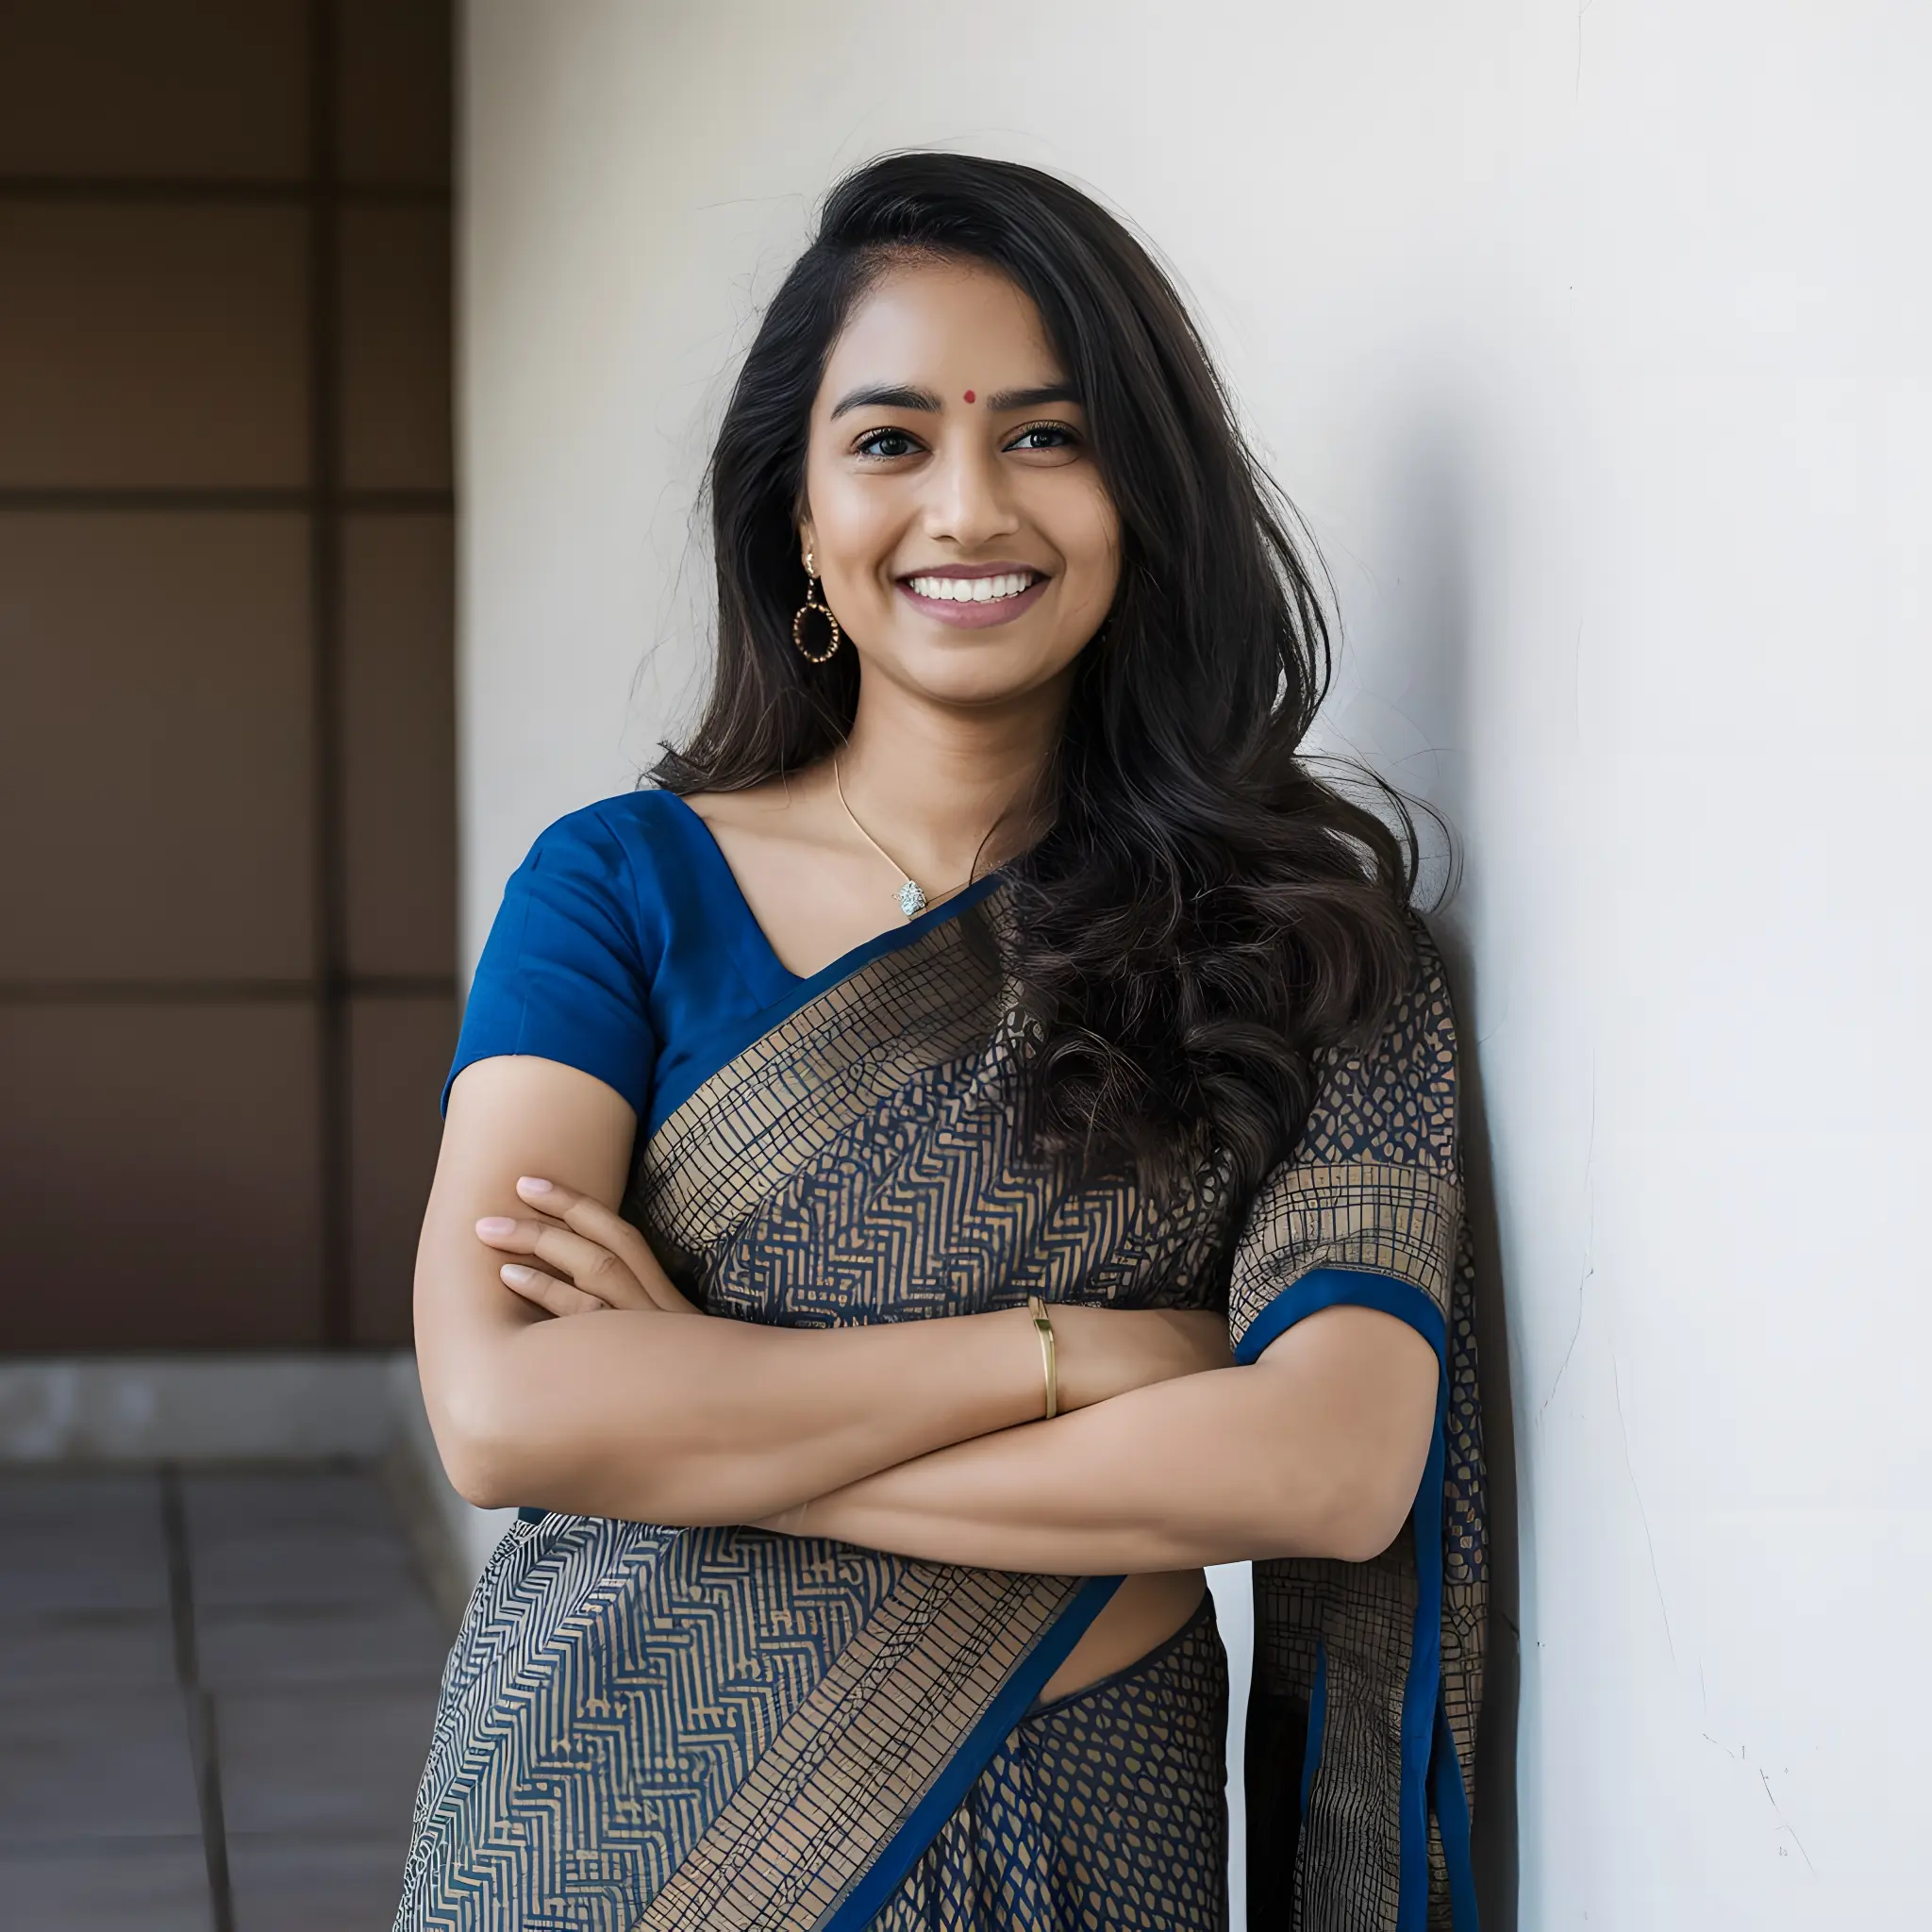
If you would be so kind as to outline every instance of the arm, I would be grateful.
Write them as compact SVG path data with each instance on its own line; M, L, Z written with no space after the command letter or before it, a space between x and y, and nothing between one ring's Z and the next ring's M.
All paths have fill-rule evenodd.
M615 1216L636 1132L635 1112L612 1088L570 1067L528 1056L479 1059L457 1078L417 1260L416 1331L425 1403L446 1468L460 1493L485 1507L522 1504L682 1524L754 1522L912 1457L1037 1417L1042 1396L1039 1350L1024 1309L910 1324L817 1330L774 1328L669 1310L684 1306L637 1234ZM1225 1345L1191 1317L1084 1310L1064 1333L1063 1401L1073 1407L1201 1367ZM546 1320L541 1293L513 1293L499 1276L506 1253L534 1256L564 1274L614 1255L621 1265L577 1275L601 1298L575 1320ZM537 1216L518 1191L519 1175L553 1176L552 1214ZM517 1230L486 1246L475 1224L502 1216Z
M1368 1560L1397 1535L1416 1496L1432 1438L1439 1368L1432 1345L1406 1323L1366 1307L1335 1307L1307 1317L1274 1341L1253 1366L1199 1374L1133 1391L1073 1415L939 1451L868 1478L767 1523L766 1527L828 1537L938 1561L1028 1572L1107 1574L1155 1572L1248 1558L1293 1556Z

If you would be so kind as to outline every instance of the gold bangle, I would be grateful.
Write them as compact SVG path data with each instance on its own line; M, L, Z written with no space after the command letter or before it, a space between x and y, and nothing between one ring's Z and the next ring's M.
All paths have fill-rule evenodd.
M1028 1307L1041 1344L1044 1383L1044 1419L1053 1419L1058 1413L1058 1384L1056 1338L1051 1320L1040 1296L1034 1293L1028 1297Z

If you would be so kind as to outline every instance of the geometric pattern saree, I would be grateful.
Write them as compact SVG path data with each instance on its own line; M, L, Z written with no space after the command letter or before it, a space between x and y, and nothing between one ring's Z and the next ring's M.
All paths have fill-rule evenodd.
M1418 921L1425 974L1372 1049L1332 1058L1302 1142L1253 1198L1240 1201L1210 1161L1180 1198L1153 1203L1127 1176L1090 1180L1025 1154L1017 1068L1028 1043L998 967L1006 895L997 874L929 918L860 949L812 982L642 1137L625 1206L681 1288L710 1315L796 1326L921 1319L1046 1301L1226 1308L1238 1361L1249 1361L1299 1317L1341 1299L1388 1308L1427 1334L1445 1366L1434 1448L1407 1533L1373 1563L1279 1562L1256 1565L1257 1661L1248 1770L1251 1924L1312 1932L1474 1932L1468 1874L1469 1775L1480 1684L1484 1583L1481 1467L1456 1132L1454 1030L1438 960ZM397 1931L890 1932L1225 1924L1219 1844L1223 1678L1210 1618L1110 1682L1042 1707L1038 1697L1120 1580L983 1572L742 1527L677 1528L531 1510L507 1535L481 1576L446 1671L417 1809Z

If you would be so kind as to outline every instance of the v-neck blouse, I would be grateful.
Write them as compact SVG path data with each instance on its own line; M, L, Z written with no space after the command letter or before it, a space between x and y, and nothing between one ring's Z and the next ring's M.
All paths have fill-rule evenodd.
M900 945L983 896L999 875L991 874L941 906L844 954L819 973L804 977L784 967L758 925L709 828L682 798L665 790L643 790L609 798L566 816L543 831L508 884L475 972L442 1102L458 1074L477 1059L507 1055L537 1056L575 1067L608 1084L634 1108L643 1132L650 1133L710 1075L783 1017L875 956Z

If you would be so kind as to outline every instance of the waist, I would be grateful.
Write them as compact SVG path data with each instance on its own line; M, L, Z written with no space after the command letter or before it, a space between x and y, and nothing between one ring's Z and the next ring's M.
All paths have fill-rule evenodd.
M1039 1695L1043 1703L1072 1694L1131 1665L1181 1630L1199 1607L1207 1589L1205 1572L1194 1569L1127 1576Z

